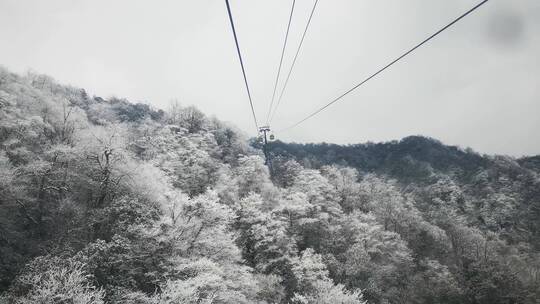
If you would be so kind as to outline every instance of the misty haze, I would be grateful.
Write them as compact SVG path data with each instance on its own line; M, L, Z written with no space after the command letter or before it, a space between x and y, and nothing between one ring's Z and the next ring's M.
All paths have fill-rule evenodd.
M0 0L0 304L196 304L260 303L279 304L540 304L540 2L536 0L387 0L162 0L91 0Z

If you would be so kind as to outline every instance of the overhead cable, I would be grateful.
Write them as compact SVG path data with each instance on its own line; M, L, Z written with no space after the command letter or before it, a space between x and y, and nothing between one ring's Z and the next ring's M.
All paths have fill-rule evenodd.
M313 16L319 0L316 0L313 6L307 23L304 30L301 40L299 44L294 58L288 73L286 80L282 89L275 107L271 115L269 122L271 122L273 119L277 111L282 99L290 79L290 77L294 68L299 54L301 49L308 30Z
M356 89L375 77L420 47L425 44L462 19L489 1L490 0L484 0L448 24L438 31L427 38L382 68L367 78L333 100L294 124L286 128L281 130L281 132L289 130L297 126L316 115L330 106L335 103L339 101L344 97Z
M233 18L228 0L225 0L229 17L230 22L233 33L236 46L238 55L240 62L243 75L244 81L248 96L251 109L257 133L258 135L259 129L259 128L256 116L249 86L242 57L236 32L234 23Z
M268 124L271 112L274 102L277 88L279 80L281 70L284 56L288 39L290 28L291 23L294 11L295 3L296 0L293 0L292 3L290 14L287 27L285 38L282 49L280 61L275 81L272 97L267 116L266 120L267 124Z

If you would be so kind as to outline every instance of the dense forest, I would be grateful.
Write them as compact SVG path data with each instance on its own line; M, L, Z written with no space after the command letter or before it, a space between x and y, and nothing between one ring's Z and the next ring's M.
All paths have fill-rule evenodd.
M272 167L267 169L258 143L230 125L205 115L195 108L174 103L165 111L119 98L102 98L88 95L85 90L59 84L48 76L31 73L21 76L0 68L0 303L63 303L86 304L113 303L158 304L189 303L288 303L399 304L404 303L525 304L540 303L540 157L519 158L480 155L471 150L447 146L435 140L417 136L390 143L349 145L271 143Z

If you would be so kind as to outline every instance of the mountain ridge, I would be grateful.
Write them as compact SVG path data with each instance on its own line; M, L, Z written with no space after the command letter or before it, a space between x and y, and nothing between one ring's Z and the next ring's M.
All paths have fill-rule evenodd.
M534 304L539 297L540 249L540 184L537 156L522 159L500 156L484 156L423 137L408 137L395 142L346 146L332 145L271 143L272 171L266 166L259 145L233 126L207 116L196 108L172 104L167 112L120 98L90 97L83 89L60 85L48 76L31 73L23 77L0 68L0 303L20 304L72 302L94 304L112 303L129 304L215 303L348 304Z

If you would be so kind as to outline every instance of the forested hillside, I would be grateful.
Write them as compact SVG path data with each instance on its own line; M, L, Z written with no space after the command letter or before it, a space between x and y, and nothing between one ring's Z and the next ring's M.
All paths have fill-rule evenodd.
M434 139L418 136L411 136L398 141L376 144L372 143L343 146L327 144L290 144L279 142L272 143L272 155L279 161L293 159L307 167L320 169L328 165L338 164L345 167L349 166L357 170L361 175L374 174L394 180L399 186L402 192L414 194L439 184L452 189L457 189L464 203L459 209L467 219L468 223L485 231L491 231L504 235L506 240L512 243L525 241L536 250L540 250L540 186L539 182L540 156L526 157L518 159L506 156L497 156L481 155L469 149L463 149L453 146L447 146ZM423 200L415 196L415 201L419 203Z
M396 304L400 303L533 304L540 298L540 184L538 159L483 156L419 137L410 137L398 142L349 146L272 143L273 169L270 173L258 148L250 146L247 137L232 126L206 116L195 108L173 104L166 112L122 99L93 97L81 89L58 84L49 77L30 73L22 77L0 68L0 303L126 303L151 304L196 303L348 303Z

